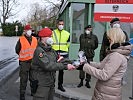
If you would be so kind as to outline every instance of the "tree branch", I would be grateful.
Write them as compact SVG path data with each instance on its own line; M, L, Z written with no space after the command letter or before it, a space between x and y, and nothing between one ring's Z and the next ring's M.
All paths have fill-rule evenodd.
M49 3L50 3L59 9L61 8L49 0L44 0L47 1Z

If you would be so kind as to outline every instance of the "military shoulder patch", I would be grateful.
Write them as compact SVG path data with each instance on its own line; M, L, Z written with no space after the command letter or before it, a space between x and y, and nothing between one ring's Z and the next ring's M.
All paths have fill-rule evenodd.
M43 57L43 53L40 53L39 56L41 59Z

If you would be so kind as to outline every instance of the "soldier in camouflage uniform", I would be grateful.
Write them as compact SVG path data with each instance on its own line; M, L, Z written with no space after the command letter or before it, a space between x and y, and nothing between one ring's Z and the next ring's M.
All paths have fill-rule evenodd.
M81 51L81 50L85 52L85 55L88 61L93 61L93 57L95 56L95 52L94 51L98 46L98 40L97 36L92 33L92 27L93 26L89 25L85 27L85 33L80 35L80 40L79 38L80 43L80 47L79 51ZM85 78L85 72L81 70L80 69L80 73L79 77L81 80L78 86L76 87L80 87L83 86L83 81ZM89 83L91 79L91 75L90 75L86 73L86 82L85 86L88 88L92 88L91 87Z
M52 37L51 39L52 32L49 28L45 28L41 30L38 35L39 35L40 39L39 40L38 45L34 53L34 56L32 62L32 69L31 67L32 77L33 77L35 82L34 83L35 90L34 93L33 100L53 100L54 92L55 81L56 73L57 70L62 70L66 69L71 70L76 68L73 65L69 64L68 65L69 61L64 59L60 61L60 58L58 59L57 53L53 50L51 46L53 42Z
M107 52L106 52L108 47L109 47L110 44L108 39L107 36L106 31L103 36L103 38L100 51L100 55L99 56L101 62L106 56L107 54ZM111 29L112 28L120 28L120 19L118 18L113 18L110 22ZM130 41L129 40L127 33L124 31L123 31L126 37L126 41Z

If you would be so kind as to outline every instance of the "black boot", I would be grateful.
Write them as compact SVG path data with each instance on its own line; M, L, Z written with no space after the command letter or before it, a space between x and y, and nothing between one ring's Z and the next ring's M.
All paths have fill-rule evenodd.
M59 86L58 84L58 89L62 91L63 92L65 92L65 90L61 84Z
M24 94L20 94L20 100L25 100L25 95Z
M91 87L89 83L90 82L86 82L85 86L88 88L92 88Z
M81 78L81 80L77 87L80 88L82 85L83 87L83 80Z

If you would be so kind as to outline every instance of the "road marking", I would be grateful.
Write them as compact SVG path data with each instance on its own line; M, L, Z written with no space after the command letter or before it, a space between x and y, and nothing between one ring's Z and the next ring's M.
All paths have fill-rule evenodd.
M20 77L16 80L15 84L16 83L20 82Z

